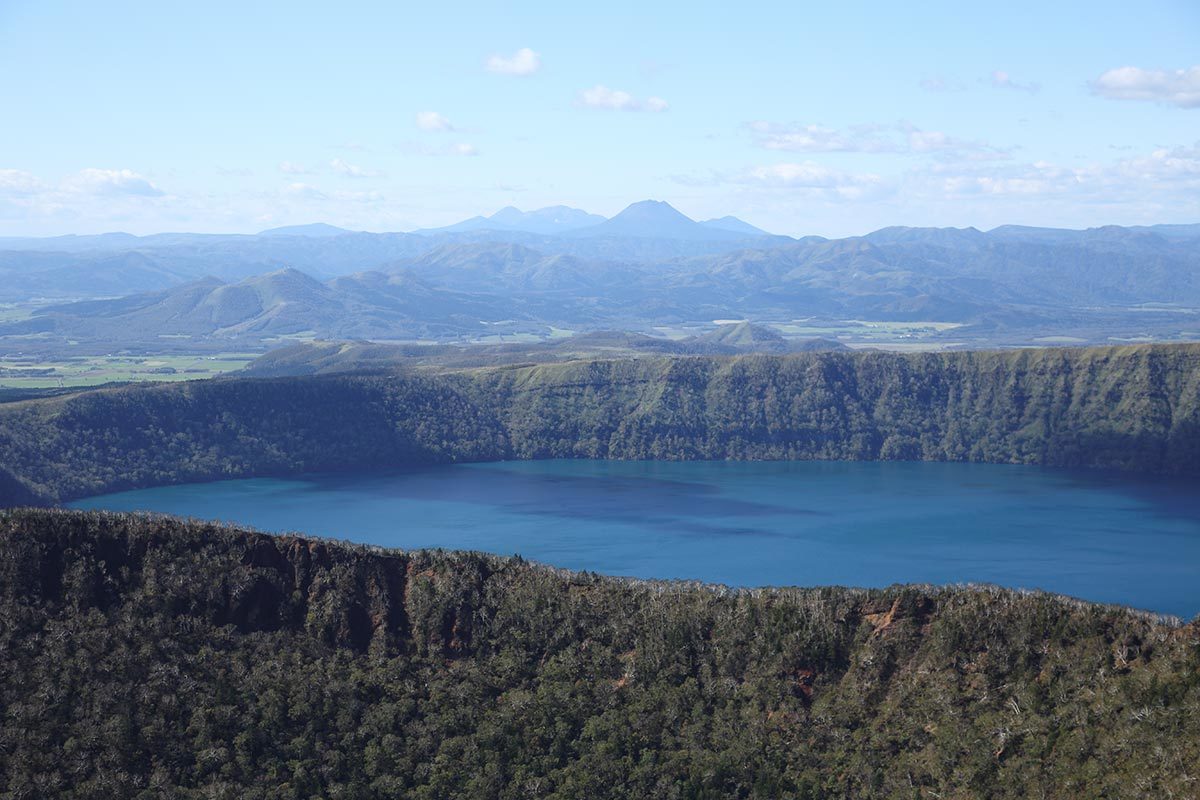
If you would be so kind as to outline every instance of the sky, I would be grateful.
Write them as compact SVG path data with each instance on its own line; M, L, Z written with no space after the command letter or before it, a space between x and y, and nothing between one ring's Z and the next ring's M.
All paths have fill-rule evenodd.
M609 216L638 199L665 200L696 219L733 215L778 234L847 236L891 225L977 227L1018 224L1082 228L1102 225L1200 222L1200 5L1192 0L978 4L957 2L646 2L566 3L232 2L0 0L0 236L29 236L126 231L244 232L319 221L359 230L405 230L446 224L511 205L527 210L561 203Z

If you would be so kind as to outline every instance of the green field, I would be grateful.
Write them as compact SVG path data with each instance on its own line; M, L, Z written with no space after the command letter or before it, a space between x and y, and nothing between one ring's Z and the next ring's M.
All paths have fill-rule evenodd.
M0 322L8 323L15 322L29 318L31 315L32 307L27 305L5 304L0 304Z
M88 386L112 382L147 381L180 381L210 378L243 368L257 354L237 353L222 353L211 355L108 356L50 359L0 357L0 388L22 388L29 389L63 387Z
M782 322L763 321L758 324L773 328L786 338L793 339L823 338L836 340L851 347L874 347L898 350L911 350L915 349L934 350L957 346L962 342L943 341L940 337L956 328L962 327L961 323L934 321L879 321L857 320L801 319ZM711 324L695 323L670 326L655 326L654 331L658 335L673 339L679 339L711 331ZM712 324L727 324L739 320L713 320Z

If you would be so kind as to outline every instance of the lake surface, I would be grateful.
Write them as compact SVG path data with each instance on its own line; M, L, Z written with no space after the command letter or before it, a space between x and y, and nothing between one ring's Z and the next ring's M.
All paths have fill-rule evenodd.
M563 567L647 578L686 578L735 585L827 585L882 586L899 582L982 582L1055 591L1092 600L1119 603L1189 618L1200 612L1200 494L1197 483L1017 466L888 462L622 462L554 460L441 466L402 472L225 481L124 492L77 501L73 507L154 511L235 522L274 532L295 531L397 548L443 547L512 554Z

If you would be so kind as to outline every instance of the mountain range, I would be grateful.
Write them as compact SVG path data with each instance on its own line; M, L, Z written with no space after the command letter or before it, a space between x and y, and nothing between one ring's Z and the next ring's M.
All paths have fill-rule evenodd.
M687 218L665 203L646 201L633 204L610 220L562 205L525 213L510 207L488 217L476 217L445 228L405 233L373 233L347 230L320 223L271 229L253 235L165 233L139 237L124 233L40 238L0 238L0 302L22 302L37 299L103 297L169 288L208 276L235 281L289 266L325 279L383 267L443 247L488 243L520 244L548 255L567 255L587 259L641 264L795 241L788 237L772 236L731 216L702 223Z
M44 300L26 318L0 322L0 336L31 342L79 341L146 344L176 338L236 340L251 347L282 337L468 340L506 332L546 336L552 328L642 330L723 319L787 322L805 318L956 323L977 341L1016 344L1038 334L1087 331L1082 338L1104 340L1116 324L1142 338L1183 338L1200 328L1200 225L1095 228L1082 231L1008 226L992 230L896 227L838 240L769 236L733 217L697 223L661 201L643 201L604 221L575 209L557 207L526 213L511 208L446 229L409 234L352 232L321 224L272 229L253 236L169 234L135 238L122 234L37 240L0 240L0 301Z

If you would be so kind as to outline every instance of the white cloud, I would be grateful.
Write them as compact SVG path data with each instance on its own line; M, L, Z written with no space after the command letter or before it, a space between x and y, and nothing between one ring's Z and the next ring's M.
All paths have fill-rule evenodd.
M785 125L763 121L754 121L747 126L758 135L758 144L764 149L797 152L897 152L901 148L899 144L883 134L880 126L858 126L842 131L814 124L800 125Z
M935 154L976 158L991 157L1007 157L1008 151L983 142L962 139L937 131L925 131L904 121L890 126L878 125L859 125L840 130L815 124L789 125L756 120L746 126L756 135L758 145L768 150L813 153L847 152L868 153Z
M420 111L415 116L416 126L423 131L436 132L450 132L455 129L447 117L435 111Z
M337 201L343 202L360 203L377 203L385 200L384 196L381 192L374 190L368 191L336 191L332 193L332 198Z
M1200 196L1200 141L1193 146L1156 149L1147 155L1123 159L1108 164L1096 163L1080 166L1062 166L1046 161L1008 164L1002 167L966 168L962 165L935 165L925 172L912 176L914 184L922 186L925 191L951 198L974 195L1071 196L1081 200L1100 200L1135 204L1173 196Z
M152 197L163 196L163 192L145 177L128 169L108 169L86 168L68 180L64 186L70 191L106 195L128 195Z
M582 105L593 108L601 108L613 110L635 110L637 105L633 96L627 92L610 89L602 85L598 85L592 88L581 91L578 99Z
M750 167L735 173L714 173L707 177L672 176L675 182L693 187L738 185L756 190L783 191L792 196L839 202L877 198L893 191L890 182L881 176L871 173L849 173L810 161L800 162L785 162Z
M669 104L661 98L652 96L643 101L624 91L611 89L603 85L597 85L591 88L583 90L578 94L578 104L583 107L603 110L663 112L669 109Z
M991 74L990 81L992 88L1009 89L1034 93L1040 90L1040 84L1033 82L1018 82L1014 80L1009 73L1001 70L996 70Z
M742 176L743 181L790 188L819 189L831 189L839 192L848 189L860 190L865 187L877 186L883 182L880 176L868 173L860 174L848 173L830 168L814 162L809 161L799 163L789 162L753 167L745 171Z
M1089 85L1095 94L1111 99L1149 101L1186 108L1200 108L1200 64L1187 69L1169 70L1149 70L1128 66L1106 71Z
M434 146L418 141L409 140L399 143L396 147L401 151L410 155L429 156L479 156L479 150L472 144L464 142Z
M298 198L312 200L325 200L327 196L324 192L309 184L301 182L296 182L290 184L285 187L284 191L287 195Z
M511 56L492 55L486 62L486 69L494 73L518 76L527 76L535 73L541 68L541 60L539 54L527 47L518 50Z
M383 174L380 171L368 170L350 163L339 157L331 159L330 167L343 176L354 178L362 178L379 177Z
M288 161L281 161L278 166L279 170L286 174L296 175L311 174L311 170L304 165Z
M22 195L31 195L43 189L45 185L31 173L23 170L13 169L0 169L0 194L11 196Z
M966 88L962 83L950 81L940 76L922 79L918 84L922 89L932 92L955 92L964 91Z

